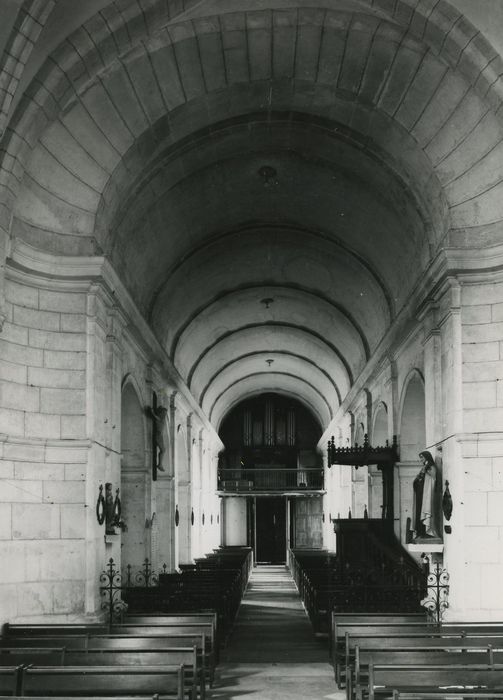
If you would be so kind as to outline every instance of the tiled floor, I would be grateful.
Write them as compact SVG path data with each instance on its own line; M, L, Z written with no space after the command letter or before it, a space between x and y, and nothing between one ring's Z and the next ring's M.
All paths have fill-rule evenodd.
M230 639L222 654L214 686L209 696L213 699L230 700L237 698L249 700L298 700L333 700L345 697L345 692L336 689L332 668L329 664L326 642L315 637L289 572L284 566L259 566L254 569Z

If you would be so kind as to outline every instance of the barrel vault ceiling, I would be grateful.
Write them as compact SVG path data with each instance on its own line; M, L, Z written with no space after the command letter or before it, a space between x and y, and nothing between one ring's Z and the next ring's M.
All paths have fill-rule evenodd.
M12 103L3 139L4 201L13 213L12 234L38 249L68 255L103 255L108 258L196 398L216 428L229 408L243 398L266 390L292 395L308 405L325 428L442 246L488 246L495 242L503 216L501 99L503 66L495 51L463 16L444 0L207 1L182 3L174 0L93 0L76 9L74 3L56 2L33 46Z

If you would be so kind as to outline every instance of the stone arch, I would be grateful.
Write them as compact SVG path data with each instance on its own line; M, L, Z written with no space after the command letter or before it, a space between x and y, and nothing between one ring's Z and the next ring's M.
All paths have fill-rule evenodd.
M418 461L418 453L425 448L425 398L424 377L418 369L413 369L406 378L402 392L399 426L400 458L402 462Z
M131 564L133 572L138 571L150 550L150 543L147 530L145 526L146 518L151 515L147 508L149 493L149 474L146 444L146 436L145 415L136 383L131 376L127 376L122 386L121 399L121 485L122 517L126 525L121 540L121 556L123 573L126 565Z

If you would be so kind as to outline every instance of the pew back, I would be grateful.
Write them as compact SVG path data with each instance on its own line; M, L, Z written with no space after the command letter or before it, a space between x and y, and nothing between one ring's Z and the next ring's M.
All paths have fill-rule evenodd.
M184 700L184 682L182 666L132 668L119 666L115 667L88 667L30 667L24 669L22 676L21 694L27 696L39 695L44 692L53 697L78 695L93 697L97 695L113 695L121 694L127 696L151 694L159 694L178 700Z
M20 667L12 665L8 666L0 667L0 692L7 695L14 695L19 691L20 681Z
M495 653L491 647L468 648L458 647L453 647L446 649L419 647L380 649L367 649L356 646L355 651L354 665L346 668L346 687L348 699L362 696L362 691L368 684L368 669L371 662L375 665L441 665L445 666L454 665L468 665L485 664L490 667L496 663L503 664L503 651Z
M424 646L442 648L447 648L451 646L468 647L486 647L490 645L495 649L503 649L503 632L498 636L464 634L463 630L456 632L444 633L433 627L426 632L409 632L386 634L352 634L346 632L344 644L340 643L332 648L332 661L334 668L335 677L338 687L342 687L345 677L345 670L351 664L356 645L372 649L386 649L399 646L416 647Z
M437 664L415 665L381 665L375 664L371 661L369 665L368 698L372 700L376 697L387 697L392 696L393 690L405 690L421 692L426 688L438 690L444 686L450 686L463 696L464 685L473 688L477 687L482 690L491 689L503 691L503 665L474 664L442 665Z

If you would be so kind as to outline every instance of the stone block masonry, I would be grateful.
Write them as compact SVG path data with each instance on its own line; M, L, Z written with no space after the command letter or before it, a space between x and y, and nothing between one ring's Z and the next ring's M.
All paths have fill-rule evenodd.
M57 615L65 619L83 614L85 609L86 551L86 479L88 455L86 414L87 338L86 294L38 289L9 280L6 286L6 321L0 337L0 439L0 533L0 559L9 562L0 584L0 621L26 619L30 616L43 617Z
M68 293L57 292L25 286L13 281L8 281L6 291L6 303L7 319L0 340L0 432L21 438L85 439L86 381L86 297L82 292Z
M467 593L466 605L483 610L496 608L500 595L498 586L503 570L503 459L501 437L501 427L503 423L503 392L502 388L503 372L503 328L502 317L503 281L483 284L465 284L462 289L462 370L463 426L470 433L462 444L464 481L465 490L463 504L465 524L464 543L466 580L473 584L465 586Z

